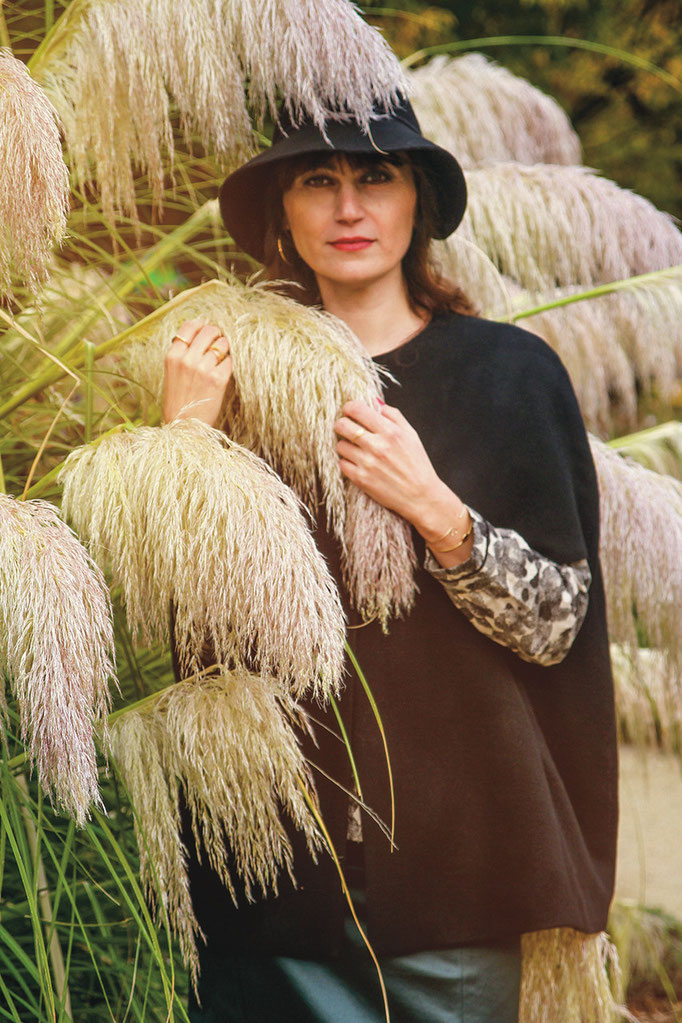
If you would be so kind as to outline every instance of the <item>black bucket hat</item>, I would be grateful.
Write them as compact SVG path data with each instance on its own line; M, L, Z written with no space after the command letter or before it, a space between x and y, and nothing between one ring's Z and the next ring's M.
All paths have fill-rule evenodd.
M466 207L467 193L463 170L452 154L424 137L412 107L407 99L402 98L389 114L384 107L377 107L370 126L371 136L353 119L330 121L325 125L326 137L308 117L298 125L293 125L284 106L280 110L271 148L255 157L227 177L220 188L219 199L222 216L227 229L239 247L263 263L267 213L263 197L277 162L305 154L327 152L368 153L405 151L418 153L421 164L433 183L437 204L435 238L445 238L455 230L462 218Z

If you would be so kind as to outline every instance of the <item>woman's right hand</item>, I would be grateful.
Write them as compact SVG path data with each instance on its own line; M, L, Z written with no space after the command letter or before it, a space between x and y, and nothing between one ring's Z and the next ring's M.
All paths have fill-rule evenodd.
M198 320L189 320L182 323L172 341L165 357L164 368L165 373L163 415L165 423L176 418L196 418L212 426L217 424L226 389L232 374L233 366L228 340L217 326Z

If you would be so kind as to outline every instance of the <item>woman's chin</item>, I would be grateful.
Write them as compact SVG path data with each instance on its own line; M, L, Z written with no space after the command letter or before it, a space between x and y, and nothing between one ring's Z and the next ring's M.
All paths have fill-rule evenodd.
M353 262L349 260L340 264L336 264L332 267L326 267L324 271L315 273L318 279L322 278L331 285L337 286L368 287L375 283L389 278L396 273L401 277L401 265L379 266L371 260L362 261L358 260Z

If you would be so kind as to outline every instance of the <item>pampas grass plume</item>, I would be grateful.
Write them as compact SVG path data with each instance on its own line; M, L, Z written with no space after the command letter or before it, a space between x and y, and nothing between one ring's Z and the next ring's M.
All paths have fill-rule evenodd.
M198 420L188 419L111 435L70 455L61 474L64 511L89 540L94 558L111 565L115 581L122 587L130 627L148 644L169 639L168 607L174 603L174 639L182 669L188 674L200 669L202 662L253 666L299 695L308 690L320 697L339 688L343 667L344 620L340 600L328 568L314 544L297 498L261 459Z
M364 22L357 7L348 0L242 0L237 4L224 0L215 3L225 22L249 83L249 101L260 121L268 111L274 114L278 85L294 120L305 110L322 130L328 117L341 120L352 115L365 129L369 129L375 102L390 106L406 88L404 75L396 58L381 33Z
M636 428L638 399L652 395L663 403L671 401L682 366L682 280L662 278L659 282L643 285L555 308L519 321L519 325L540 335L557 351L569 372L588 429L606 436L614 432ZM533 296L526 294L512 302L516 308L528 308L578 293L581 289L573 287Z
M582 167L547 165L526 166L516 163L501 163L471 170L467 176L469 203L460 231L463 237L478 244L502 272L530 290L540 292L560 286L606 282L682 264L682 236L670 216L657 210L649 201Z
M291 724L297 713L288 697L276 697L270 685L243 670L183 682L169 688L147 708L122 715L112 728L112 753L128 787L135 809L143 881L156 906L161 899L179 939L195 983L198 969L196 939L199 932L189 897L185 850L179 835L179 786L188 810L195 841L236 902L235 881L238 874L247 898L252 900L255 890L276 892L279 872L284 869L293 877L292 849L280 818L281 810L305 833L310 852L316 856L322 842L303 794L303 784L312 795L315 790Z
M648 648L632 649L611 643L611 657L616 697L617 717L620 735L623 741L651 748L679 754L682 743L682 695L679 669L671 664L665 652Z
M85 824L91 804L100 805L94 728L97 724L107 746L106 717L110 703L108 681L113 672L113 633L109 597L100 571L54 507L44 501L20 501L0 493L0 665L17 699L23 736L32 762L37 765L39 780L55 804L73 816L80 827Z
M234 392L224 427L234 440L264 457L311 508L316 508L321 489L328 521L341 546L346 579L354 603L367 619L377 615L384 625L390 615L407 612L414 602L414 555L410 534L401 518L360 494L354 486L345 481L340 470L333 426L344 403L357 398L375 406L382 389L379 373L355 335L337 318L315 309L307 308L266 288L214 282L195 290L184 303L175 301L172 309L146 338L130 346L127 355L130 377L161 399L163 386L163 359L175 331L185 319L198 318L217 324L229 339L234 368Z
M682 661L682 530L682 483L668 476L662 476L623 457L611 448L592 437L591 446L599 481L601 517L600 555L604 574L610 639L634 650L638 645L637 627L644 630L652 647L666 651L672 662L679 666Z
M425 136L452 152L465 167L510 160L526 164L544 163L577 164L581 162L580 142L565 113L555 100L478 52L458 57L436 56L424 66L408 74L410 98Z
M0 50L0 149L2 156L0 171L0 297L12 295L12 280L18 280L34 290L46 276L53 248L63 240L69 207L69 183L67 169L63 159L57 115L44 92L31 77L23 63L4 48Z
M393 100L404 79L398 62L377 30L365 23L354 5L345 0L192 0L184 3L156 0L72 0L32 68L62 117L68 150L80 184L98 181L104 210L110 218L120 209L135 217L134 166L148 172L155 202L161 205L164 155L172 162L173 142L170 106L171 95L186 131L196 133L224 162L236 165L255 149L255 139L247 108L248 101L260 122L267 113L275 114L277 90L288 97L295 115L305 107L321 127L338 102L346 103L362 123L368 124L374 100Z
M614 988L619 988L617 952L605 933L585 934L566 927L529 933L522 936L522 975L519 1017L519 1023L611 1023L624 1019L637 1023L626 1009L616 1004L607 972L608 967L614 974Z
M123 713L111 727L111 754L128 790L135 813L135 829L140 855L140 874L148 900L157 919L164 911L180 943L181 952L195 982L198 976L198 958L196 940L200 932L191 903L186 852L180 836L179 779L167 771L162 756L166 739L162 723L154 713L148 709L144 711L132 710Z

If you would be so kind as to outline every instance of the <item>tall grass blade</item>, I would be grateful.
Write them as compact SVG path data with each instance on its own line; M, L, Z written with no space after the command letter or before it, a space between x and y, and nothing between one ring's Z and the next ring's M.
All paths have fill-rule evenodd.
M368 682L351 647L346 642L346 651L372 709L383 743L387 769L390 794L391 814L390 839L391 851L395 848L394 838L395 834L395 796L392 770L388 747L387 739L379 709Z

